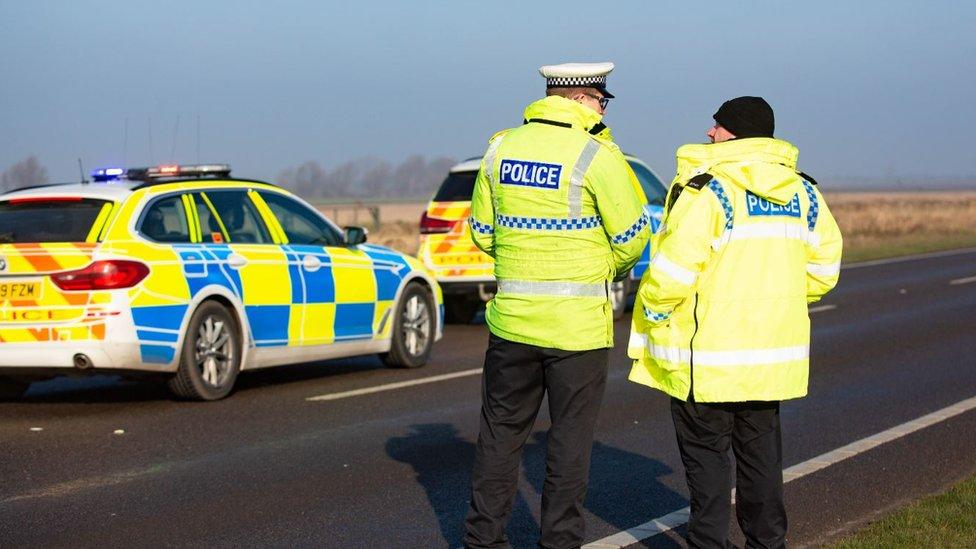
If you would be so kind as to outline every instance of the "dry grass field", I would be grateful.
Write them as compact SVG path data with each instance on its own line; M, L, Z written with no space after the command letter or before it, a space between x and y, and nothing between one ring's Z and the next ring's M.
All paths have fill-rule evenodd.
M947 191L943 192L835 192L826 194L826 199L841 228L845 241L844 261L848 262L961 247L976 246L976 191ZM418 226L420 215L426 207L425 203L398 204L379 204L380 226L370 230L370 240L410 254L416 254L419 239ZM356 224L370 226L370 215L361 207L357 212L349 206L319 206L322 211L341 225Z
M976 246L976 191L947 191L943 192L842 192L826 194L826 200L840 227L844 238L844 261L848 262L970 246Z

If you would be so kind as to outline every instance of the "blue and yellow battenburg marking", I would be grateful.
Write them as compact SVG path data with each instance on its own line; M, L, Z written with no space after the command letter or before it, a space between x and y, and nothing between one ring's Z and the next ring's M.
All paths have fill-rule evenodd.
M419 267L395 252L377 246L365 245L355 248L290 245L185 244L169 246L133 244L152 266L153 273L142 286L130 292L133 318L143 361L153 363L169 363L174 359L182 325L195 296L207 287L221 286L241 301L255 346L262 347L315 345L388 337L393 323L391 308L405 276ZM232 269L227 261L232 254L243 256L248 262L240 269Z

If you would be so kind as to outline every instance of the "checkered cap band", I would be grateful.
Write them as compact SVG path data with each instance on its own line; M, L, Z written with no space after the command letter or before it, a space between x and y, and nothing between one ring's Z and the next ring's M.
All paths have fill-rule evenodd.
M601 76L585 77L551 77L547 78L547 87L590 87L596 85L602 87L606 87L606 75Z

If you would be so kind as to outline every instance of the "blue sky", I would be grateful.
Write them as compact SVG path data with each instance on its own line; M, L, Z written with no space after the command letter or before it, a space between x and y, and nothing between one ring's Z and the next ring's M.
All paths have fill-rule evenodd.
M414 153L461 158L481 153L492 132L521 123L522 108L545 91L536 68L547 63L612 60L618 65L608 84L616 96L605 119L623 148L645 159L666 179L672 174L674 149L685 142L701 142L719 103L737 95L763 95L776 109L777 135L800 147L800 168L818 177L956 177L976 174L970 152L976 120L976 3L883 1L759 2L424 2L228 1L197 2L1 1L0 49L0 170L35 153L54 181L76 179L79 155L88 169L102 165L197 161L197 120L199 116L201 161L231 161L238 176L272 179L281 170L312 159L328 167L358 157L375 156L395 163ZM148 118L152 119L152 155L149 146Z

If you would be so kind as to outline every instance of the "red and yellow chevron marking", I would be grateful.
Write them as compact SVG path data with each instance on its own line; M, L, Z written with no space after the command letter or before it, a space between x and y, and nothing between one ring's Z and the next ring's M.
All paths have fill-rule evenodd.
M50 273L81 268L90 263L97 243L31 243L27 244L0 244L0 254L7 262L7 269L3 271L5 281L21 281L38 283L40 288L40 296L32 299L6 299L0 302L0 341L7 343L105 339L105 318L90 317L89 313L110 302L111 296L106 292L62 292L46 275Z
M493 260L482 252L472 241L467 220L470 215L470 200L460 202L433 202L428 206L427 215L432 218L456 221L448 233L422 235L420 255L428 259L428 266L433 268L437 277L457 277L468 276L484 278L493 274Z
M16 244L0 244L0 255L7 261L7 269L2 273L6 275L47 273L80 268L88 264L97 245L96 243L20 243Z
M430 217L447 220L466 220L470 213L470 209L471 205L470 201L460 201L458 202L431 202L428 206L427 215Z

